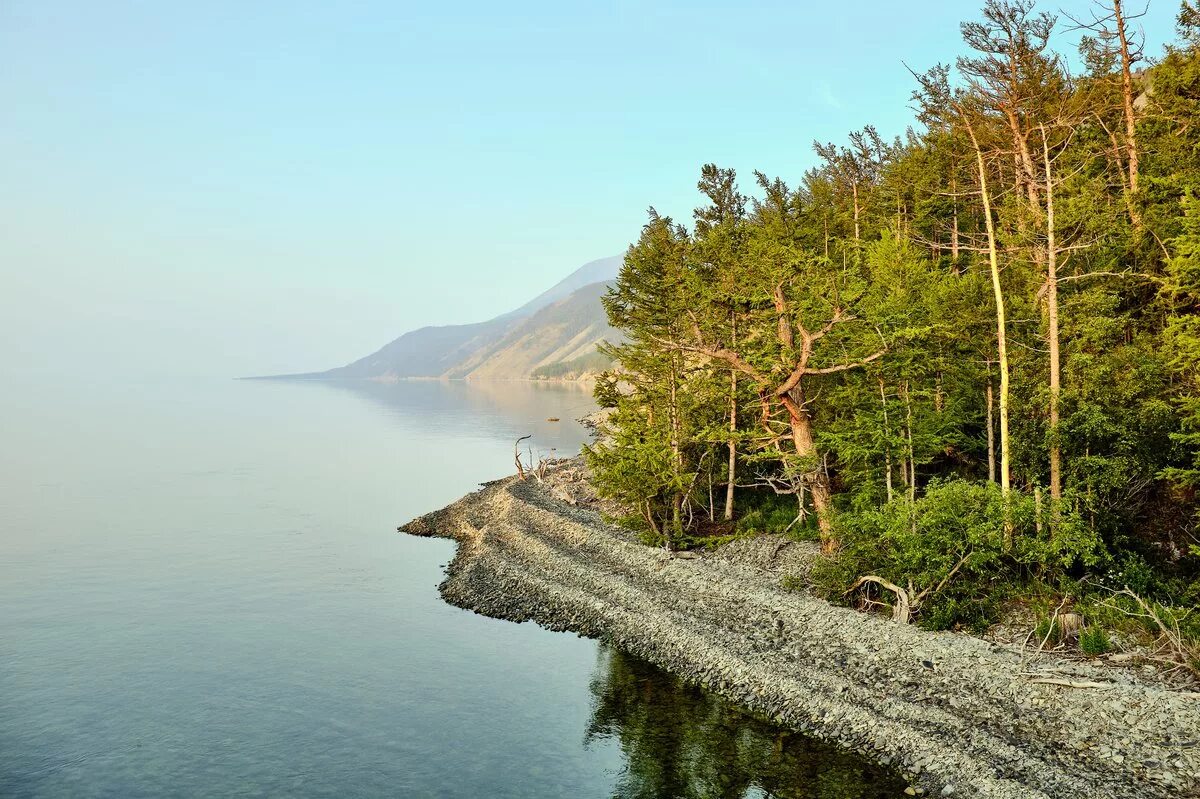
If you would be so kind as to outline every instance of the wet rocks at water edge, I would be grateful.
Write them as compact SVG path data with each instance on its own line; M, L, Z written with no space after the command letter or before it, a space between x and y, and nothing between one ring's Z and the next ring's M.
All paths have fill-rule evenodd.
M799 731L840 744L897 769L910 780L912 795L1020 799L1171 799L1200 796L1200 696L1176 692L1126 671L1070 662L955 633L929 633L782 589L777 559L790 557L779 540L739 544L746 552L721 551L684 559L639 543L630 532L608 524L573 493L569 501L549 485L514 478L493 483L449 506L402 526L406 533L455 539L460 547L439 590L448 602L483 614L601 638Z

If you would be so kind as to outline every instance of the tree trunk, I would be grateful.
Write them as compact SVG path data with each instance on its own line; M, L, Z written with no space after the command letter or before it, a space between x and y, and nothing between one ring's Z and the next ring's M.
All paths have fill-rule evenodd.
M708 510L709 522L715 522L715 507L713 487L713 482L711 478L712 473L710 469L710 478L708 481Z
M893 472L890 443L890 429L888 418L887 405L884 382L882 377L878 379L883 413L885 464L886 462L886 490L887 500L890 504L894 497L893 482Z
M1042 517L1042 496L1041 487L1035 484L1033 489L1035 506L1035 531L1040 538L1043 530Z
M1024 192L1030 208L1037 215L1040 203L1035 175L1034 162L1030 153L1027 134L1022 129L1021 121L1016 112L1010 108L1005 110L1004 115L1008 122L1014 150L1014 157L1016 172L1014 179L1014 187L1018 196ZM1024 224L1019 219L1019 224Z
M1046 181L1045 187L1047 227L1047 319L1049 358L1049 421L1051 440L1049 452L1050 492L1053 501L1061 500L1062 495L1061 464L1061 449L1058 437L1061 386L1060 375L1061 366L1059 332L1057 285L1057 249L1055 227L1054 187L1048 142L1043 130L1043 150ZM1120 0L1114 0L1118 7Z
M956 180L952 175L951 180L951 192L953 196L953 211L951 245L952 271L956 276L961 273L960 262L959 223Z
M669 551L673 549L674 540L679 540L682 536L682 514L683 494L676 490L672 504L672 531L674 535L674 539L668 534L665 548Z
M1139 156L1136 140L1136 127L1132 73L1132 60L1126 28L1126 22L1122 6L1122 0L1112 0L1114 15L1114 23L1119 43L1121 59L1123 105L1126 139L1129 188L1131 193L1136 195L1138 188ZM1136 217L1133 221L1136 227L1141 222Z
M829 514L832 505L830 489L827 478L822 469L814 437L811 418L806 408L802 387L798 384L789 394L781 398L789 414L792 437L797 456L804 462L813 464L812 468L804 473L803 478L811 497L816 514L823 551L830 552L836 550L838 542L834 539Z
M729 428L727 481L724 514L724 520L729 521L733 519L736 481L736 467L737 401L737 371L730 369ZM736 346L736 319L731 319L732 341Z
M683 498L681 491L683 467L682 460L681 425L678 403L678 386L676 354L672 354L669 390L669 406L670 444L672 452L673 476L675 480L671 522L672 530L667 534L668 544L666 548L670 549L671 533L680 538L682 532L682 520L681 509Z
M904 396L906 412L906 438L908 454L907 461L910 469L906 477L908 485L908 494L910 503L915 503L916 495L916 473L915 456L912 433L912 406L907 381L904 385Z
M642 503L642 510L643 516L647 522L651 530L655 536L661 535L660 529L654 517L651 504L649 500L647 500Z
M1007 349L1005 303L1001 284L997 242L983 154L974 130L964 115L964 120L974 148L987 234L990 273L996 307L998 362L1000 377L999 395L1000 459L1000 481L1003 495L1007 496L1011 490L1009 426L1009 369Z
M861 238L860 227L860 213L858 187L857 182L852 182L854 231L856 248L860 245Z
M991 483L996 481L996 459L994 425L994 395L989 362L989 371L986 394L987 400L987 434L988 456L988 479Z
M727 482L724 515L726 521L732 520L734 515L734 507L736 476L736 458L737 450L735 437L737 430L737 400L736 395L737 381L736 372L731 372L730 401L730 438L728 442L728 457Z

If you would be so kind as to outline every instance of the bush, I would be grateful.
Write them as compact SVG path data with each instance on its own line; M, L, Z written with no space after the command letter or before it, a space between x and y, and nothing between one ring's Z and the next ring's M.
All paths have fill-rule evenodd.
M1093 625L1087 627L1080 633L1079 642L1080 648L1083 653L1093 657L1105 654L1110 651L1112 647L1111 642L1105 629L1099 626Z
M1102 583L1114 590L1119 590L1126 587L1139 595L1145 595L1153 593L1158 586L1158 579L1153 570L1142 557L1132 552L1123 556L1121 560L1103 574Z
M943 630L955 628L965 629L975 634L982 634L997 620L1001 611L999 594L985 595L978 598L969 599L965 598L936 596L925 604L918 619L918 626L931 630Z
M1062 632L1057 619L1051 618L1044 618L1039 621L1034 630L1032 638L1037 644L1056 645L1062 640Z
M763 493L745 495L741 500L743 514L736 519L736 529L739 534L751 535L764 533L781 534L786 530L788 535L798 540L814 540L818 537L815 519L811 515L802 522L796 522L798 507L794 497Z
M921 625L941 629L956 627L983 629L998 619L1001 599L1030 577L1049 582L1059 581L1072 569L1097 563L1103 551L1099 539L1069 509L1057 508L1054 535L1050 535L1047 509L1038 530L1037 508L1032 497L1014 493L1006 501L996 484L961 480L931 481L924 496L914 502L899 498L878 509L837 515L834 524L842 550L813 570L814 581L829 598L839 598L860 575L878 575L900 586L911 586L910 601L925 592L924 605L915 609ZM1006 539L1006 524L1011 525L1011 544Z

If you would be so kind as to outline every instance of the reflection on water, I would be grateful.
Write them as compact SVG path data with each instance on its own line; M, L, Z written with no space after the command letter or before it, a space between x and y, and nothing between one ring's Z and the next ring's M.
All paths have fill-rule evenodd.
M532 437L529 445L536 456L574 456L591 437L578 420L596 410L590 385L572 382L415 380L392 383L357 381L319 381L317 386L351 394L378 404L397 418L410 418L417 412L425 424L432 424L449 435L484 435L516 438L527 435Z
M532 433L535 452L574 453L588 434L575 420L593 407L588 392L575 386L518 383L145 381L93 385L9 385L0 395L0 418L8 421L0 461L0 797L345 796L547 799L562 797L724 797L755 784L787 796L875 796L871 793L804 793L839 774L858 779L850 761L823 753L806 759L802 740L783 735L635 661L607 652L597 676L595 642L470 614L441 602L436 589L454 547L450 542L398 535L395 525L444 505L486 481L511 473L513 440Z
M627 764L613 795L622 799L737 799L744 797L769 797L781 799L870 799L902 795L905 782L850 755L764 721L695 686L690 686L648 663L607 645L601 647L597 670L591 684L595 705L587 736L589 741L617 739Z

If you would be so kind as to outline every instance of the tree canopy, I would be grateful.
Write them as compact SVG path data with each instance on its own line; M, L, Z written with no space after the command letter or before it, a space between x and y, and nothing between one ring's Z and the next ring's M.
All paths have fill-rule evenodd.
M832 561L853 559L853 570L891 566L914 594L953 573L1000 573L1054 580L1135 564L1151 570L1174 597L1200 598L1200 211L1200 41L1195 3L1182 3L1178 42L1150 62L1120 1L1101 2L1088 20L1061 20L1026 0L987 0L978 18L962 23L964 55L914 74L914 123L891 142L869 124L839 143L814 143L819 163L793 184L757 172L747 197L732 170L704 164L698 184L703 200L690 228L652 212L604 305L627 342L610 350L619 365L601 381L596 397L613 412L587 456L602 492L625 501L646 534L666 547L688 546L737 531L739 520L790 507L776 528L812 532ZM1083 74L1072 75L1054 44L1064 27L1083 28Z

